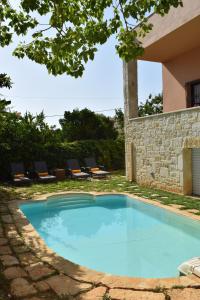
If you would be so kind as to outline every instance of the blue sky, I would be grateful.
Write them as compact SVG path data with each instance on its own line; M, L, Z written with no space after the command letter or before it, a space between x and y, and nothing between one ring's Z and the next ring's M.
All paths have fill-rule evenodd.
M14 83L12 90L2 89L0 92L12 100L12 106L14 110L22 112L29 111L35 114L44 110L45 115L62 115L65 110L71 110L75 108L81 109L86 107L92 110L97 111L107 110L117 108L123 108L123 84L122 63L116 54L114 46L115 42L112 38L107 44L102 46L96 56L93 62L88 63L86 70L82 78L76 79L66 75L56 77L49 75L45 67L37 64L27 59L20 60L12 56L13 45L0 50L0 72L8 73L11 77ZM139 62L139 101L145 100L150 93L155 94L162 91L162 78L161 65L156 63L143 62ZM50 124L58 124L59 116L52 118L46 118ZM105 115L113 115L113 111L107 111Z

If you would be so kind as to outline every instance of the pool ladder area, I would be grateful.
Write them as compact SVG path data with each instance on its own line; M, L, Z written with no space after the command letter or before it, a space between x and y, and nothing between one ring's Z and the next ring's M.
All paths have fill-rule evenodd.
M94 204L95 200L95 197L91 195L78 195L72 196L67 195L63 196L62 194L61 198L55 197L51 197L47 200L46 205L50 208L75 208L82 207L88 205Z

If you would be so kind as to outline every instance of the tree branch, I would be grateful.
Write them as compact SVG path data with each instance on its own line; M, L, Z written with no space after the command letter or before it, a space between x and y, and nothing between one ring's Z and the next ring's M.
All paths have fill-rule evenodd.
M121 0L119 0L120 11L121 11L124 21L127 31L128 29L128 23L124 15L123 5L122 4Z

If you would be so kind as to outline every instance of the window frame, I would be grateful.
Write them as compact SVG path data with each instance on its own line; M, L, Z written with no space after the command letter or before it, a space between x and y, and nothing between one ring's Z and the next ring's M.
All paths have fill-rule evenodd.
M192 97L193 97L193 93L192 89L194 85L200 84L200 79L199 79L186 83L186 90L187 98L186 96L187 104L187 108L197 107L200 106L200 104L196 106L194 104Z

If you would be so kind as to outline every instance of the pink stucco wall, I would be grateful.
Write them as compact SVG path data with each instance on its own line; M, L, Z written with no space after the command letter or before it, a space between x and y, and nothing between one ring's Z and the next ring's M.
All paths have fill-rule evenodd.
M170 61L163 63L163 96L164 112L177 111L175 110L183 109L187 107L187 100L186 83L196 80L200 79L200 48L196 48L189 52L181 55L174 59Z

